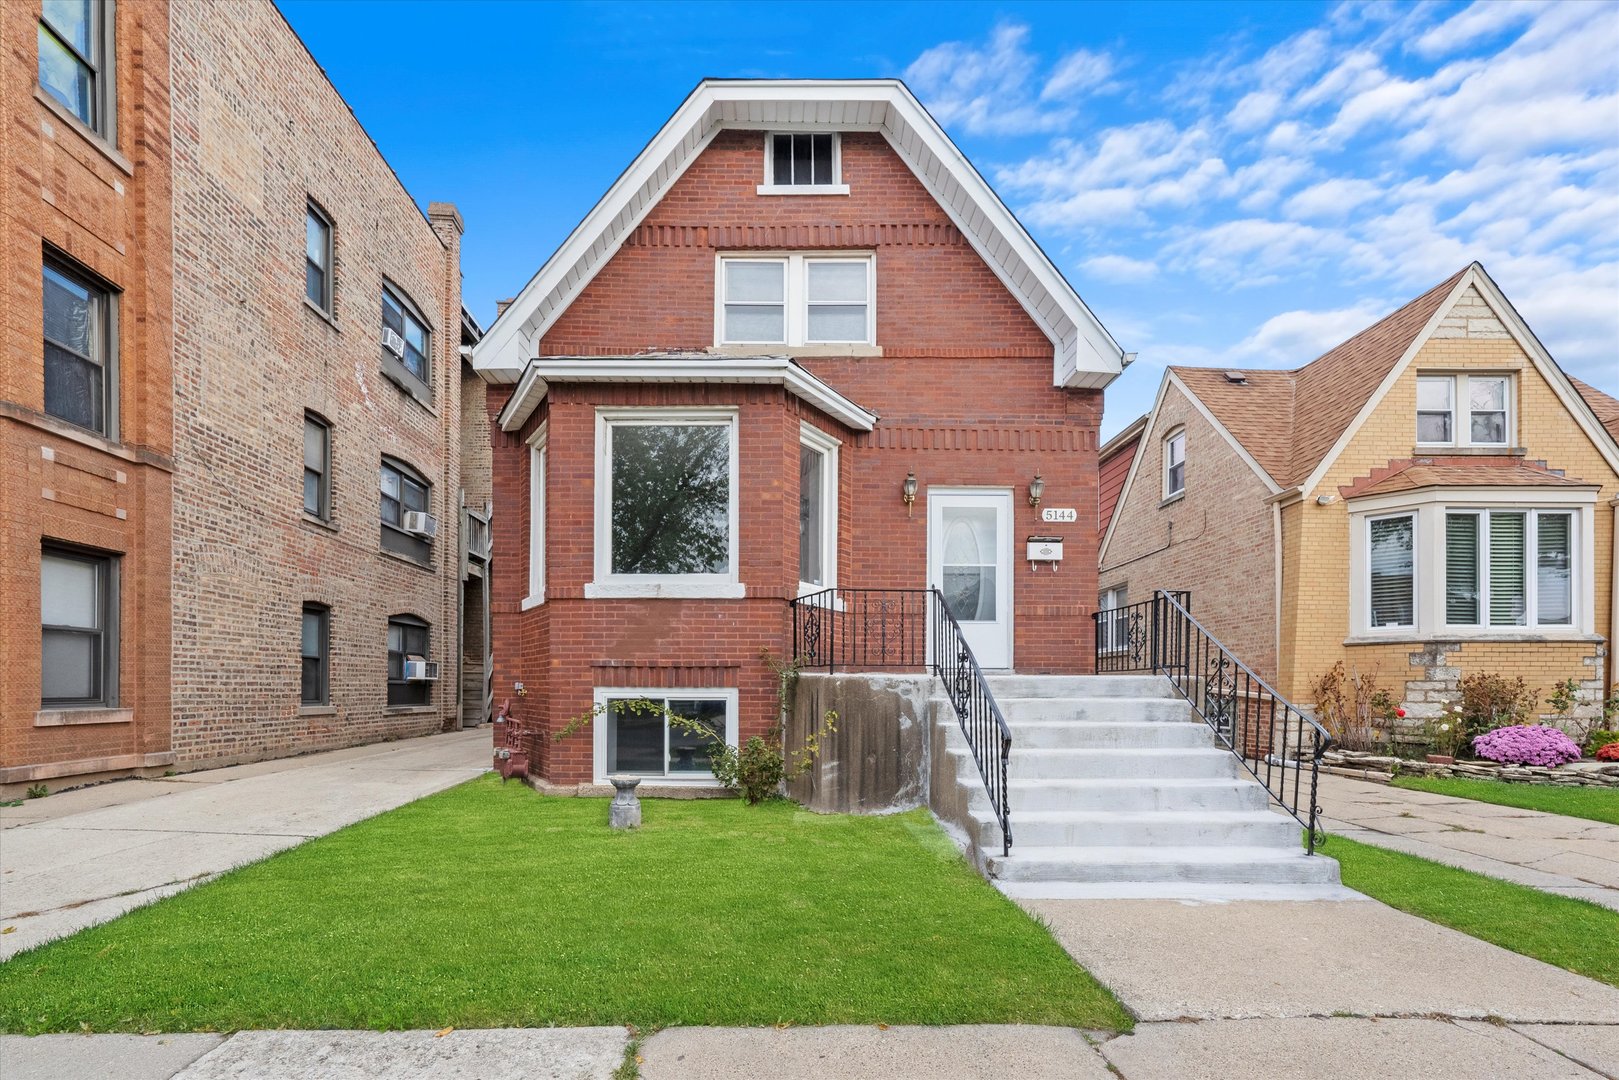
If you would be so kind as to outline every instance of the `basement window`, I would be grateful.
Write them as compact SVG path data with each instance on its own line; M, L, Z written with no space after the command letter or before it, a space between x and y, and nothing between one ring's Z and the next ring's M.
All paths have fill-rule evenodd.
M717 745L737 746L737 689L598 689L594 697L600 715L595 724L595 769L598 780L617 774L662 778L671 781L714 782L709 756ZM693 723L685 725L668 720L671 713Z

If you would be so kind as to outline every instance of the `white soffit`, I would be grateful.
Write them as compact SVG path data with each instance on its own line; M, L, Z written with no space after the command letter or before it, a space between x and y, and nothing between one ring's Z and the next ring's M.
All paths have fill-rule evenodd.
M521 378L542 337L719 130L728 129L782 130L798 126L881 133L1053 344L1055 385L1101 389L1118 376L1126 362L1122 350L993 190L900 80L706 80L698 86L487 331L474 350L473 367L489 382L512 383Z

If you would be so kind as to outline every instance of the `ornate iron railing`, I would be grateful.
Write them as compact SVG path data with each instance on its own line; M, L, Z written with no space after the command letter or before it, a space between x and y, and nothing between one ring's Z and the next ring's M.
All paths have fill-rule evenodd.
M805 669L885 671L928 670L942 681L979 772L1003 837L1003 855L1009 855L1012 842L1008 781L1012 734L955 616L938 589L839 589L825 590L798 598L792 602L794 655Z
M1305 827L1307 848L1311 855L1322 838L1317 800L1320 758L1334 741L1325 728L1274 690L1191 615L1189 593L1160 590L1149 601L1096 612L1098 672L1144 671L1164 674L1250 774L1264 786L1272 800Z

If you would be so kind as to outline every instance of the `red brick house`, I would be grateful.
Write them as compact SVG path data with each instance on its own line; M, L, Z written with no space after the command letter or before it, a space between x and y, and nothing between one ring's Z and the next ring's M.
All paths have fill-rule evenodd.
M860 81L706 81L699 85L493 325L472 352L493 416L494 560L506 568L493 584L494 695L547 734L599 706L602 714L571 737L535 739L538 774L553 785L589 784L621 771L686 785L712 784L701 749L663 723L612 707L624 697L651 698L710 721L733 742L770 727L777 714L777 678L760 656L793 652L791 601L821 592L829 608L857 602L843 589L941 587L985 669L1081 674L1091 669L1098 533L1097 435L1104 389L1129 359L978 173L901 82ZM1061 536L1061 561L1027 561L1030 535Z

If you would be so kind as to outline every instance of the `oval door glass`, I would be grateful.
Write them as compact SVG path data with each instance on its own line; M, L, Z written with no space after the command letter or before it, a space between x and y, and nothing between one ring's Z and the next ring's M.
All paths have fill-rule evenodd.
M962 507L948 506L943 509L942 590L951 611L959 622L993 622L996 618L997 567L999 562L997 516L996 509L989 507Z

